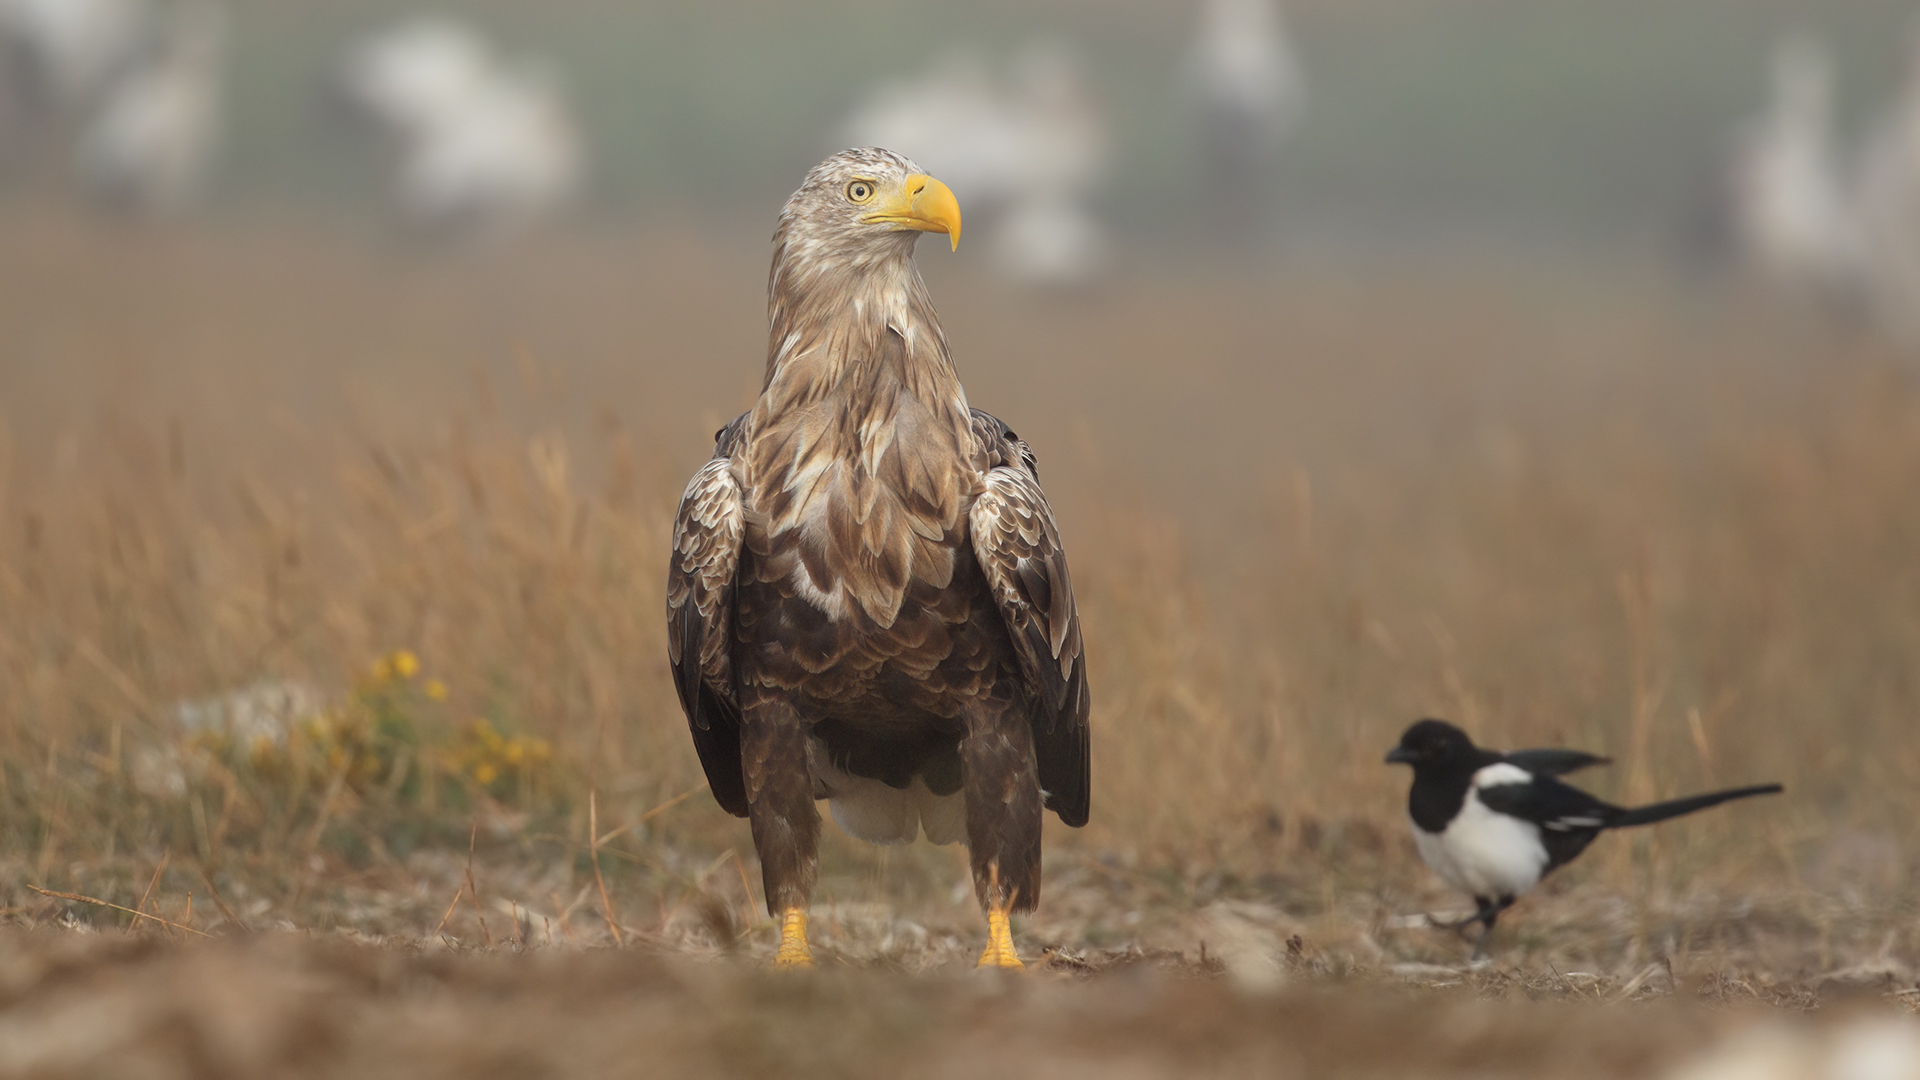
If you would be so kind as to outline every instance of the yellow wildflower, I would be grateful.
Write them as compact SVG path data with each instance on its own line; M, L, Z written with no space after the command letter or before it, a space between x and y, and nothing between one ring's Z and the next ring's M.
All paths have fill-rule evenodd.
M410 651L405 649L401 649L394 652L389 659L392 671L401 679L411 680L419 673L420 663L418 657Z
M490 785L499 777L499 769L490 762L482 762L474 766L473 773L475 780L484 785Z
M427 679L424 685L424 693L430 699L436 701L445 701L448 695L448 688L443 682L437 679Z
M471 726L472 735L484 750L488 753L498 753L505 743L504 739L486 719L476 719Z

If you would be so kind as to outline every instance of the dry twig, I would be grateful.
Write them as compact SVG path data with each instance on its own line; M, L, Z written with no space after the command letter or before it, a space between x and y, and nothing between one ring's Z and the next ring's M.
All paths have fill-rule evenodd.
M708 787L708 783L703 781L695 786L661 803L629 822L600 836L594 846L602 845L650 820L669 809L680 804Z
M609 895L598 860L600 841L597 828L597 790L589 789L589 819L590 857L596 882L602 901L604 916L617 945L625 946L624 936L615 918Z
M203 931L168 920L162 917L150 914L86 895L49 890L28 884L28 888L43 895L76 902L81 902L109 908L161 923L165 926L189 932L205 937L214 936Z
M493 942L482 911L472 870L472 865L477 837L477 817L470 831L469 851L465 869L465 882L464 887L471 901L481 928L483 940L488 948L493 948Z
M163 854L136 909L136 913L144 913L145 908L164 872L170 857L170 851L163 851ZM129 923L126 932L131 934L135 923Z
M250 928L232 909L225 901L204 865L199 868L201 877L208 887L210 895L225 919L244 933L251 933Z

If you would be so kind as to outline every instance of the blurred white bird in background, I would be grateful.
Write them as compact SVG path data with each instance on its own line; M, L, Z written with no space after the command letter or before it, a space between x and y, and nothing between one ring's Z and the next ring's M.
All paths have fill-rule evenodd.
M1775 286L1830 302L1847 298L1860 284L1861 244L1834 143L1832 105L1833 64L1830 55L1813 39L1797 34L1782 39L1776 49L1771 72L1771 98L1765 112L1741 133L1732 169L1733 219L1742 256Z
M142 0L0 0L0 46L9 82L20 92L34 96L46 108L73 108L83 105L132 59L145 34L149 12Z
M1744 257L1774 285L1790 295L1810 296L1842 314L1858 317L1904 348L1920 353L1920 25L1912 32L1905 83L1865 135L1858 154L1851 158L1835 149L1832 100L1833 64L1827 53L1812 40L1797 35L1781 40L1773 60L1771 100L1767 112L1743 131L1730 183L1732 215Z
M1113 244L1091 205L1107 175L1110 152L1106 123L1072 50L1059 42L1035 41L1021 47L1003 76L976 51L949 52L919 77L878 83L843 124L835 142L841 146L881 146L902 153L949 184L964 199L970 230L982 232L996 270L1012 281L1035 287L1071 287L1096 280L1109 266Z
M181 0L162 13L154 37L131 68L113 82L82 132L77 150L80 179L94 196L118 210L143 214L174 214L188 207L204 188L220 138L222 73L227 35L226 12L198 0Z
M1112 245L1105 228L1094 215L1090 204L1108 171L1109 143L1105 122L1093 101L1075 55L1057 42L1034 42L1025 47L1015 61L1010 119L1021 168L1006 180L1007 212L990 237L993 255L1002 273L1012 281L1042 287L1074 286L1096 279L1110 264Z
M0 163L15 166L38 153L46 156L46 142L97 100L109 82L132 61L148 29L149 10L145 0L0 0Z
M1895 101L1868 134L1855 175L1853 212L1856 216L1862 282L1868 303L1877 322L1902 345L1920 348L1920 28L1916 28L1910 43L1906 82Z
M409 148L399 174L397 196L403 213L416 222L495 234L520 228L563 205L577 191L582 163L579 135L551 83L536 71L499 69L456 107L439 116Z
M834 142L848 146L879 146L901 152L967 198L968 213L999 203L1018 176L1020 147L1004 88L999 86L985 58L975 51L961 49L942 55L919 77L888 80L871 87L864 102L848 117Z
M428 130L443 116L455 111L489 79L494 62L491 46L474 26L446 17L422 15L365 38L347 52L336 73L338 91L350 107L391 134Z
M1305 106L1305 81L1299 59L1275 0L1205 0L1198 30L1185 61L1185 83L1203 144L1201 163L1215 226L1231 238L1258 234L1250 227L1266 216L1272 173L1280 148L1297 127Z
M349 52L339 70L340 87L348 101L374 120L398 146L393 196L403 217L412 225L477 237L494 237L515 231L560 208L577 192L585 169L582 139L554 82L533 64L500 60L491 44L473 27L442 17L415 18L365 40Z

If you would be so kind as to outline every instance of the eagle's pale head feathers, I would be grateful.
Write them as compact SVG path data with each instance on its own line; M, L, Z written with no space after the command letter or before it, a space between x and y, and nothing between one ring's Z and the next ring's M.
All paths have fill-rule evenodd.
M957 248L962 218L953 192L902 155L882 148L856 148L834 153L812 169L781 210L769 280L769 383L786 360L811 354L815 362L804 378L833 377L847 361L878 355L889 327L940 371L950 370L944 338L913 260L914 242L922 231L947 233Z
M835 153L813 168L782 210L778 236L791 249L834 258L862 261L876 257L896 257L910 250L919 231L947 233L956 249L961 231L961 214L953 193L942 182L925 174L905 156L881 148L857 148Z

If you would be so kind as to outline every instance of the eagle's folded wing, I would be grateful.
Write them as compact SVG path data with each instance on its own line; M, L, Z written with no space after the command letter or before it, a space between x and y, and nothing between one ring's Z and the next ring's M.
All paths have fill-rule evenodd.
M970 423L975 437L986 450L988 467L1019 467L1038 480L1037 460L1031 448L1004 421L978 408L970 408Z
M1089 810L1088 693L1080 628L1065 554L1049 507L1035 477L1022 467L989 468L982 492L971 507L969 523L973 550L1006 624L1033 699L1033 733L1041 783L1051 807L1068 826L1084 825Z
M748 809L741 764L739 706L734 692L730 650L732 630L732 591L744 530L743 500L728 457L718 455L695 475L683 496L676 517L667 586L668 647L675 684L714 797L730 814L746 817Z

